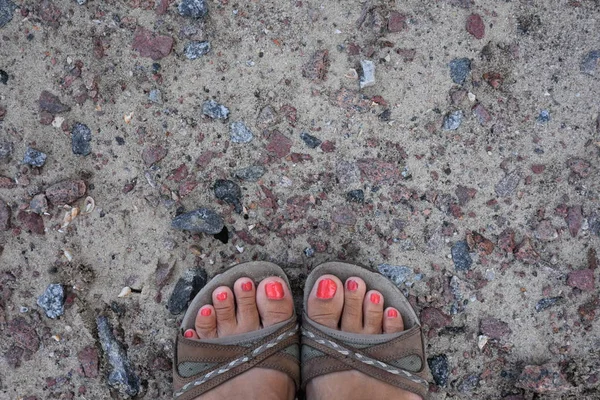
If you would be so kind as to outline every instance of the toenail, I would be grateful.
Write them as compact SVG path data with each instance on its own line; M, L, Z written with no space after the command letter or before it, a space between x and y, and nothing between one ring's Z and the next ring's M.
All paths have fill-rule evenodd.
M333 298L336 292L337 288L336 282L330 279L322 279L319 283L317 289L316 296L321 299L329 299Z
M282 284L279 282L270 282L265 285L265 292L268 298L276 300L281 299L284 297L284 290Z
M350 280L347 282L347 286L348 290L352 291L356 291L358 288L358 284L357 282L353 280Z
M194 334L192 329L189 329L185 331L184 336L186 338L191 338L195 335Z
M227 298L227 292L221 292L216 294L216 299L220 301L225 301Z
M398 317L398 313L397 310L393 309L389 309L387 315L391 318L396 318Z
M210 308L202 308L200 312L201 316L206 316L204 317L210 316L212 312Z
M379 304L381 300L381 296L380 295L376 293L372 293L370 296L370 301L375 304Z
M252 282L245 282L241 284L241 286L242 290L247 292L252 290Z

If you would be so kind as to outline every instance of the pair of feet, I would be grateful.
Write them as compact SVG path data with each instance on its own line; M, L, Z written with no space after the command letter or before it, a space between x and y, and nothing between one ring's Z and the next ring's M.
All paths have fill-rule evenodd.
M289 319L294 313L293 297L284 280L278 277L270 277L263 280L257 285L249 278L239 278L232 287L222 286L215 289L212 294L212 305L208 304L200 308L195 320L195 328L184 332L185 337L199 339L211 339L254 331ZM384 308L384 299L381 293L367 286L361 278L351 277L344 282L333 275L323 275L316 282L308 298L306 313L311 320L330 328L355 333L371 334L394 333L402 331L404 327L400 312L393 307ZM396 399L421 399L417 395L392 386L357 371L344 371L317 377L311 380L306 387L307 399L363 399L369 397ZM291 378L279 371L259 368L254 368L203 394L197 399L210 400L259 398L264 399L291 400L295 398L295 386Z

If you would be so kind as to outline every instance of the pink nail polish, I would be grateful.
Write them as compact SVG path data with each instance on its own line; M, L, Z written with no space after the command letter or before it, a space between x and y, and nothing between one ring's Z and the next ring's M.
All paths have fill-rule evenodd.
M387 315L391 318L396 318L398 317L398 313L397 310L393 309L389 309Z
M336 282L331 279L325 279L321 280L318 285L316 294L317 298L324 299L329 299L333 298L337 290Z
M202 316L206 317L211 315L212 311L210 308L202 308L200 312L201 316Z
M274 300L278 300L283 298L284 296L284 290L282 284L279 282L270 282L265 285L265 292L268 298Z
M194 335L193 330L189 329L185 331L184 336L186 338L192 338Z
M349 291L356 291L358 288L358 284L357 282L353 280L349 280L347 283L347 287Z
M227 298L227 292L219 292L221 293L217 293L216 296L215 296L218 301L225 301Z
M376 293L372 293L370 296L370 301L375 304L379 304L381 300L381 296L380 295Z
M252 290L252 282L245 282L241 284L241 286L242 290L247 292Z

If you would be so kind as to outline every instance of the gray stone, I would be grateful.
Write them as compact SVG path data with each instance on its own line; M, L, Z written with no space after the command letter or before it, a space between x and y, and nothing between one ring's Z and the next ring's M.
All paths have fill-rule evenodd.
M42 167L45 163L47 156L46 154L35 149L27 147L23 160L23 164L31 165L37 167Z
M580 70L581 72L592 76L595 75L597 69L600 62L600 50L594 50L589 52L588 52L582 61L580 65Z
M7 159L11 157L13 150L13 143L9 141L5 140L0 140L0 159Z
M207 41L194 41L187 43L184 47L184 54L189 60L194 60L202 56L207 54L211 49L211 44Z
M458 58L452 60L449 64L450 71L450 75L453 82L460 85L464 84L467 77L471 70L471 63L470 59L466 58Z
M367 60L361 60L361 71L359 83L361 89L367 87L375 85L375 65L373 61Z
M86 156L91 153L91 147L92 133L88 126L84 124L80 123L75 123L72 129L71 134L72 146L72 150L75 155L79 155Z
M48 207L48 202L44 194L37 194L39 195L34 196L30 202L29 207L30 210L35 213L40 215L47 211Z
M171 295L169 299L167 307L170 312L175 315L182 313L187 307L189 303L195 296L207 283L207 275L204 269L200 268L195 269L189 269L184 272L183 276L179 279L174 287Z
M211 99L204 102L202 107L202 111L204 115L208 116L214 119L227 119L229 114L229 109L223 105L222 105Z
M364 192L361 188L356 190L352 190L346 193L346 200L350 202L355 202L360 204L364 203Z
M50 284L46 289L42 296L38 297L37 304L44 310L47 317L54 319L64 314L64 301L65 295L63 286L59 284Z
M154 89L149 92L149 94L148 99L152 102L158 104L163 104L162 95L161 91L158 89Z
M428 358L427 361L432 375L436 384L441 387L446 387L449 374L449 368L448 359L445 354L441 354Z
M1 69L0 70L0 83L7 85L9 77L8 73L5 71Z
M544 298L540 300L539 300L535 307L536 312L540 312L558 304L562 303L562 302L564 298L559 296L560 297L556 297Z
M462 122L463 116L462 110L458 110L453 112L446 115L443 122L443 129L446 130L455 130L459 128Z
M406 266L399 266L388 264L381 264L377 266L378 272L386 277L392 281L395 285L399 287L414 277L414 273L412 269Z
M242 168L235 171L233 175L237 178L241 180L252 182L256 182L266 173L266 169L262 166L250 166L248 167Z
M229 204L233 205L237 213L241 213L242 207L240 199L242 194L240 186L234 182L230 180L219 179L215 183L213 189L216 197L220 200L224 201Z
M205 0L182 0L178 7L179 13L183 16L195 18L201 18L205 16L208 12L208 8Z
M12 1L8 0L0 0L0 28L4 27L7 24L12 20L14 11L17 7Z
M308 147L312 149L316 148L321 145L322 141L314 136L311 135L306 132L301 132L300 137Z
M253 134L246 126L242 121L233 122L230 126L230 134L232 142L237 143L247 143L253 140Z
M456 270L461 271L465 271L469 270L472 264L472 260L469 251L469 247L466 241L459 241L452 247L451 251L452 257L454 264Z
M112 327L105 316L98 316L96 320L99 340L108 363L108 384L126 398L132 397L136 396L140 388L140 382L139 378L135 373L123 345L114 336Z
M550 112L547 110L541 110L536 120L539 123L546 123L550 121Z
M500 197L508 197L513 195L520 181L520 170L514 170L509 173L496 184L495 188L496 194Z
M173 229L185 230L196 233L216 234L222 231L224 224L222 217L213 210L205 208L199 208L199 209L186 213L180 215L174 218L171 225Z

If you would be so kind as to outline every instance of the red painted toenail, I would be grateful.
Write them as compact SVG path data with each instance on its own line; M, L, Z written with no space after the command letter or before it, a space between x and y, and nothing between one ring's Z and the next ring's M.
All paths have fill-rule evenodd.
M317 290L316 296L321 299L329 299L333 298L336 292L337 288L336 282L330 279L323 279L319 282Z
M380 295L376 293L372 293L370 296L370 301L375 304L379 304L381 300L381 296Z
M357 282L353 280L350 280L347 282L347 286L348 290L352 291L356 291L358 288L358 284Z
M241 284L241 286L242 290L247 292L252 290L252 282L245 282Z
M192 329L189 329L185 331L184 336L186 338L191 338L195 335L194 334Z
M210 308L202 308L200 312L201 316L202 316L206 317L211 315L212 311Z
M387 315L391 318L396 318L398 317L398 313L397 310L393 309L389 309Z
M281 299L284 297L284 290L282 284L279 282L270 282L265 285L265 292L268 298L276 300Z
M227 292L216 293L216 299L220 301L225 301L227 298Z

